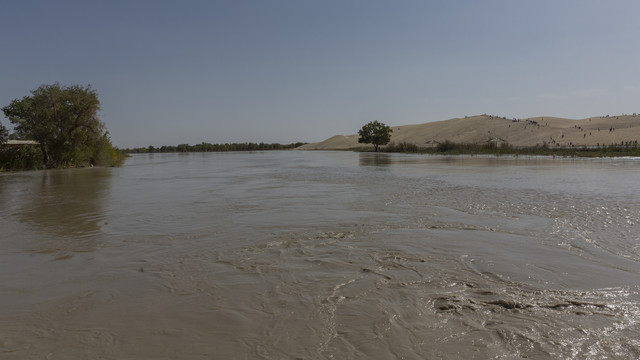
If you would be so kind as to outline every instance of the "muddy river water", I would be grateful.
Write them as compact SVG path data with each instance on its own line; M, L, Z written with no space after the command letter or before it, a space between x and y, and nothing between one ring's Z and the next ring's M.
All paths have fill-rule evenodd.
M640 358L640 159L595 159L456 157L368 153L283 151L279 152L162 154L133 155L122 167L8 173L0 174L0 359L621 359Z

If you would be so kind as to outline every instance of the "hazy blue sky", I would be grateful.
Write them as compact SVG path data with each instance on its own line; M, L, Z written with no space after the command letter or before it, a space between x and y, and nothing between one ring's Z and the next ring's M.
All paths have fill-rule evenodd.
M577 118L599 115L640 112L640 1L517 1L350 1L261 0L251 1L85 1L0 1L0 107L45 83L94 85L102 104L101 118L110 132L114 144L123 147L187 143L319 141L336 134L354 134L366 122L377 119L390 125L414 124L484 113L513 117L554 116Z

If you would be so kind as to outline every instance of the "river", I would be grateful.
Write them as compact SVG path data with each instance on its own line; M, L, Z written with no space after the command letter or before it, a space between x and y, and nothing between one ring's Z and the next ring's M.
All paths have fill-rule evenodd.
M130 157L122 167L0 173L0 359L638 359L640 353L640 159L572 159L533 157L447 157L420 155L331 152L278 151L245 153L141 154Z

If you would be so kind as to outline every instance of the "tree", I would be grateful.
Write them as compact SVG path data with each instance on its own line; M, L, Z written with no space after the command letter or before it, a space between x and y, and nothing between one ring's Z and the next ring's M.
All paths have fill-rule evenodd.
M100 109L100 104L97 93L90 85L85 87L77 85L65 86L56 83L52 85L42 85L31 92L31 96L26 96L21 99L14 99L9 105L1 108L5 115L14 125L14 133L23 138L38 141L42 154L45 167L76 166L86 163L93 163L97 152L113 150L103 124L98 118L97 113Z
M377 152L380 145L385 145L389 143L391 138L392 129L388 126L375 120L363 126L361 130L358 131L359 137L358 142L360 143L373 144L376 152Z
M8 138L8 131L0 122L0 145L5 144Z

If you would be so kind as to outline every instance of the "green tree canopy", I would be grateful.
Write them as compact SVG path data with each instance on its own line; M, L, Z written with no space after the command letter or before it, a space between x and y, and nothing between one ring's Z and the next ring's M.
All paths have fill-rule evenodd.
M8 131L0 122L0 145L4 144L7 141L8 137Z
M389 126L379 122L377 120L368 123L362 127L362 129L358 131L359 137L358 142L360 143L373 144L376 152L378 151L379 146L388 144L390 142L392 130Z
M15 134L24 139L34 140L38 142L43 156L44 166L49 167L75 166L95 162L99 152L105 152L113 151L103 123L99 120L97 113L100 109L100 104L97 93L90 85L85 87L77 85L65 86L56 83L52 85L42 85L31 92L31 96L26 96L21 99L16 99L1 109L14 126Z

